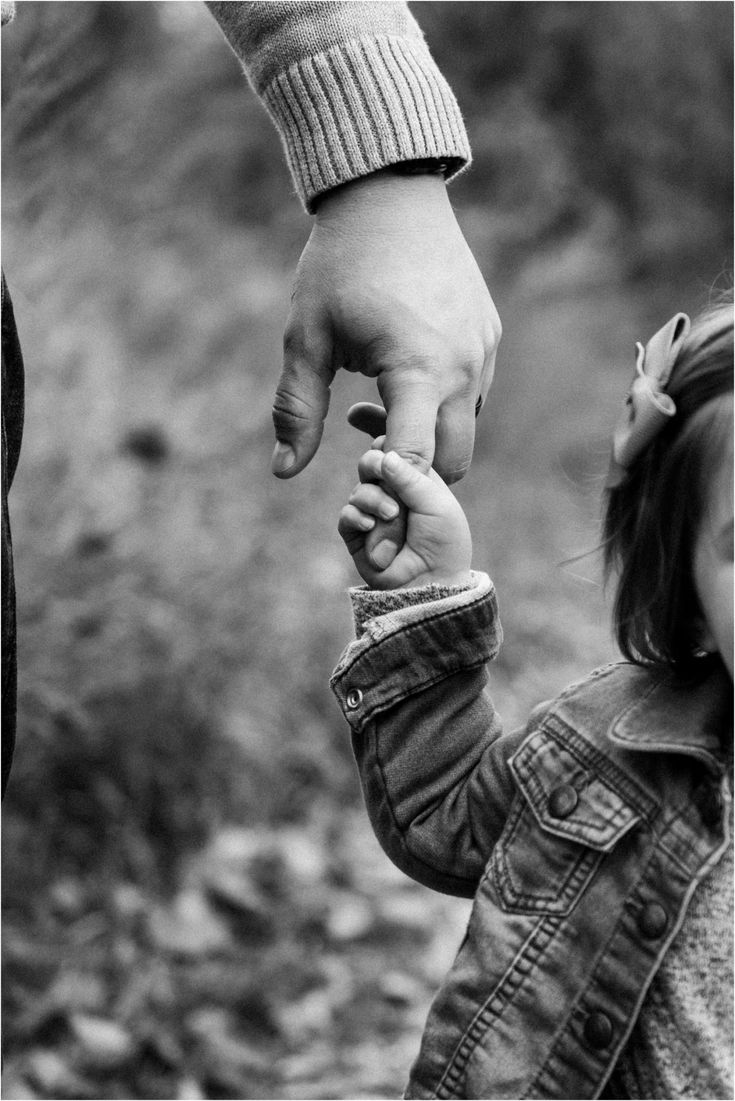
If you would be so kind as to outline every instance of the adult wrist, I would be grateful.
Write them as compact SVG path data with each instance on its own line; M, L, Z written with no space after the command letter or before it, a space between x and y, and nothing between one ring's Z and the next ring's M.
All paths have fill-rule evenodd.
M397 196L405 193L406 201L412 201L412 197L419 195L426 197L434 193L442 198L442 202L448 202L446 180L441 171L400 172L395 170L396 166L387 166L369 174L355 178L323 193L314 204L314 211L318 218L334 209L354 207L364 208L367 203L380 203L382 196L388 197L391 204L395 202ZM412 164L417 162L401 162L401 164Z
M387 166L387 171L394 175L403 176L439 175L446 180L462 163L459 158L443 157L427 157L404 160Z

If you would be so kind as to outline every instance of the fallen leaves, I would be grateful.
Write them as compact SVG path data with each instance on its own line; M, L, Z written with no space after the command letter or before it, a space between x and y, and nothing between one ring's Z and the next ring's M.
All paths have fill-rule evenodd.
M220 952L232 944L231 937L224 922L214 911L201 891L192 887L186 887L178 894L171 905L155 907L149 914L148 929L153 946L162 952L179 957L197 958Z
M7 1052L4 1096L16 1098L173 1098L188 1101L211 1098L362 1098L399 1096L416 1050L423 1021L442 966L450 962L466 922L468 904L423 890L392 867L378 846L361 811L318 816L303 827L224 827L180 869L180 885L171 899L150 899L137 885L118 881L96 896L94 886L63 879L49 887L54 936L39 959L33 953L35 931L14 924L6 941Z

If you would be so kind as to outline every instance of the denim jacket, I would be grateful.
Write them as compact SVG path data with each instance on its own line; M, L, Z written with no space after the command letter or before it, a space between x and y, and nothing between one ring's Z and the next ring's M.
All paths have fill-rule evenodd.
M650 983L680 925L695 889L727 849L729 786L720 745L732 722L731 685L723 668L695 688L681 689L659 672L625 663L606 666L534 710L525 729L505 733L486 690L486 662L497 654L501 632L492 582L481 574L479 586L459 597L411 607L369 621L364 635L344 652L331 684L348 721L371 822L388 856L410 876L439 891L476 897L467 931L450 974L433 1002L406 1095L411 1098L600 1098L631 1031Z

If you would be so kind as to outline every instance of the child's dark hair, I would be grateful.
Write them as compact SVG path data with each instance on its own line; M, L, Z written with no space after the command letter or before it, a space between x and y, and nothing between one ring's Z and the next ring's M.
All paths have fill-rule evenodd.
M731 302L710 308L695 320L679 352L666 391L676 404L676 414L636 461L621 484L607 491L603 524L605 574L618 576L613 615L617 641L625 658L639 664L664 664L678 677L695 678L708 672L713 659L700 651L696 633L702 618L693 578L694 545L703 515L708 475L718 468L732 441L733 342L733 308Z

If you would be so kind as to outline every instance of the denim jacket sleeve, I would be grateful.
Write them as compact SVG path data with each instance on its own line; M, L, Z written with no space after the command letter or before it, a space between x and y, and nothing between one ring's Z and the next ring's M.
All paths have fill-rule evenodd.
M366 804L376 836L391 859L410 876L435 889L454 894L472 896L507 817L514 790L508 762L526 732L505 735L487 690L486 662L496 656L502 637L494 588L486 575L476 575L477 587L448 597L409 607L370 620L362 637L345 650L330 683L349 724Z

